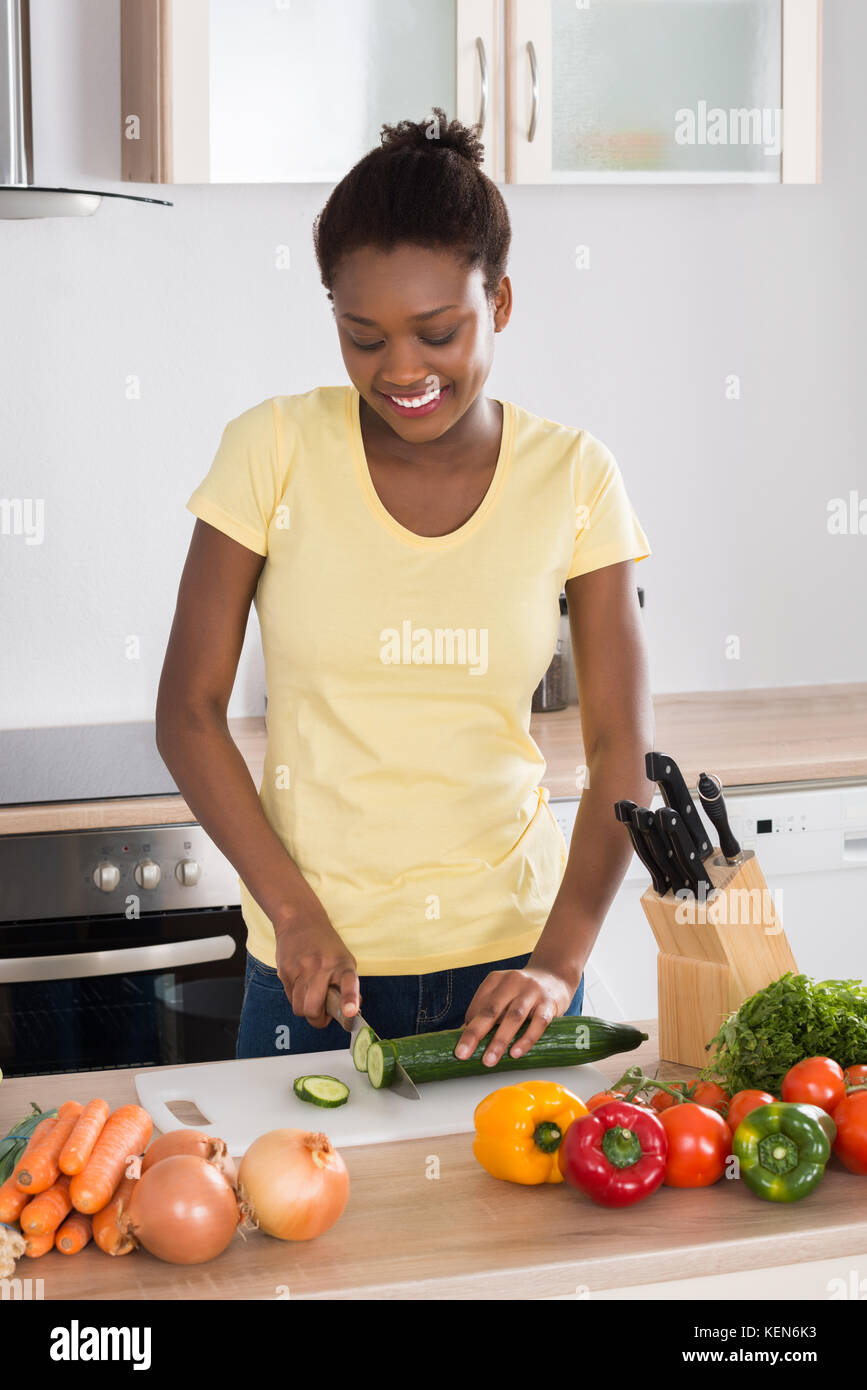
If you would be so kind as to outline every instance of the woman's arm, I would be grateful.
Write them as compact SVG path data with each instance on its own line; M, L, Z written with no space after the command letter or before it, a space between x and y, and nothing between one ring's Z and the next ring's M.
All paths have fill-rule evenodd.
M603 921L621 883L632 854L631 843L613 814L614 802L625 797L648 806L656 788L646 777L643 757L654 745L655 732L646 648L635 584L635 565L632 559L578 576L566 584L587 773L563 879L546 924L525 971L491 972L473 999L457 1056L468 1055L499 1018L500 1024L484 1057L492 1065L501 1057L524 1020L531 1017L526 1033L510 1051L518 1057L531 1048L552 1018L564 1012L574 994Z
M330 1020L324 1010L325 992L332 981L341 988L344 1012L351 1013L360 1007L355 962L327 918L324 908L265 817L253 779L228 727L227 708L235 678L251 604L265 559L197 518L180 584L174 619L164 661L156 706L156 742L160 753L197 820L232 865L276 929L278 970L295 1013L322 1027Z

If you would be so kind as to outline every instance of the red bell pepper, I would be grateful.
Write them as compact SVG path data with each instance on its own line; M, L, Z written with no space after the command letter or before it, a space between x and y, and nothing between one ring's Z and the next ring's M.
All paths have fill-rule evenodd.
M603 1206L626 1207L648 1196L662 1184L665 1175L669 1141L664 1126L656 1114L649 1108L622 1101L610 1101L572 1122L558 1151L558 1162L565 1181Z

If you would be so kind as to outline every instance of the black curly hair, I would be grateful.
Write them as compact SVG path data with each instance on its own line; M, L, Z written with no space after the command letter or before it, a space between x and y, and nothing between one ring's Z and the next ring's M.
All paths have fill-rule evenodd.
M480 168L485 153L478 126L468 127L456 120L449 122L443 109L435 106L432 116L421 122L405 120L394 126L383 124L380 147L369 151L338 183L312 225L314 246L322 282L330 300L340 257L364 245L389 250L402 243L447 250L459 256L468 269L483 265L485 292L490 300L505 272L512 232L506 206L498 188Z

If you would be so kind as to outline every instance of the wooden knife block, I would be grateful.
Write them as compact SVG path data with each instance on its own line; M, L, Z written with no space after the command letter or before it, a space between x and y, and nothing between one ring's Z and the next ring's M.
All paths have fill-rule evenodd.
M789 971L799 971L754 851L743 851L738 863L730 866L718 849L703 864L715 890L703 905L698 897L680 901L671 890L662 897L649 887L640 900L658 945L658 1013L660 1058L700 1069L710 1060L706 1047L726 1017L748 997Z

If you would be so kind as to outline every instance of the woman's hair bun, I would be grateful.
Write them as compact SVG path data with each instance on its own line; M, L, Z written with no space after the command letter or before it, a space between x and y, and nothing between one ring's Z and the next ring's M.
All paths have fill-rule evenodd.
M395 125L383 125L381 132L381 148L391 154L406 149L428 152L432 150L451 149L480 168L484 159L484 145L480 138L479 126L468 127L456 119L449 122L445 112L442 108L434 107L431 116L420 122L405 120Z

